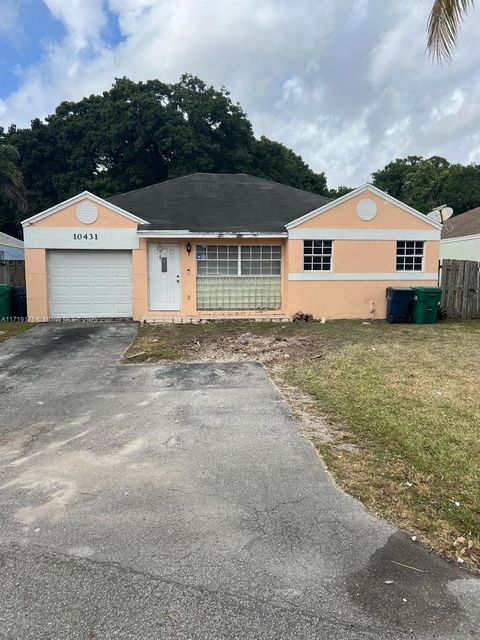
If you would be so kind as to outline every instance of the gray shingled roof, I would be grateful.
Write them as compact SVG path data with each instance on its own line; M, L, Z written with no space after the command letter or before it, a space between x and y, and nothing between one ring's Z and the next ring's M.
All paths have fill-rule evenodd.
M480 234L480 207L478 207L453 217L445 222L442 231L441 238L445 239Z
M271 181L244 174L222 174L196 173L108 198L115 205L148 221L150 225L141 225L139 229L158 230L188 230L194 232L249 232L283 232L287 223L329 202L329 198Z
M23 241L20 240L14 237L2 232L0 232L0 245L7 246L9 246L19 248L23 248L24 244Z

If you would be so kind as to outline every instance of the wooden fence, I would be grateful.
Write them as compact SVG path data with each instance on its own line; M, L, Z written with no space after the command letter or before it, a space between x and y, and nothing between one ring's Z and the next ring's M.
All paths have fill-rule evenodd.
M2 260L0 262L0 284L5 284L13 286L25 286L25 265L24 261Z
M466 319L480 318L480 262L459 260L446 259L442 261L441 270L441 286L443 291L441 305L448 317Z

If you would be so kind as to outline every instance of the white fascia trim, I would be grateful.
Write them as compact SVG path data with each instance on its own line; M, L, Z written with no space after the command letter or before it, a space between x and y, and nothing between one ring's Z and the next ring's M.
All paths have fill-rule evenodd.
M430 241L439 241L441 230L423 231L392 229L302 229L289 230L289 239L323 240L389 240L400 241L405 240Z
M219 239L226 238L234 238L238 239L247 238L285 238L289 235L285 232L280 233L246 232L191 232L187 230L170 230L160 231L140 230L136 232L140 237L153 238L215 238Z
M80 201L85 198L88 198L97 204L106 208L130 220L139 224L148 224L148 221L138 217L87 191L84 191L52 207L26 219L21 222L23 227L28 226L40 220L50 216L67 207Z
M381 281L410 281L437 280L438 276L436 272L427 273L423 272L404 272L382 273L355 273L323 272L314 272L288 273L288 281Z
M480 239L480 234L472 234L474 235L462 236L451 238L441 239L441 244L448 243L463 241L472 240L476 240Z
M84 227L57 228L38 226L29 226L24 229L25 243L25 248L67 249L139 249L139 239L134 228L107 228L95 227L88 229Z
M335 207L364 192L369 192L378 196L384 199L426 223L438 229L442 229L443 225L428 218L423 214L415 209L407 205L386 193L371 184L367 183L337 199L330 202L300 217L285 225L287 229L293 228L306 221Z

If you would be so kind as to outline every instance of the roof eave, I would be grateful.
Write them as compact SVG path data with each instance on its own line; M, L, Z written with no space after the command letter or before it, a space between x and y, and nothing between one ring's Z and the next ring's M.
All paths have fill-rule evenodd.
M201 231L179 230L167 230L141 229L137 231L137 235L144 237L152 237L159 238L163 237L174 238L258 238L285 238L289 236L286 231L282 232L252 231Z
M458 241L475 240L480 239L480 233L475 233L477 234L470 234L466 235L454 236L443 238L442 237L440 241L441 243Z
M291 229L314 217L334 208L335 207L364 192L369 192L381 197L410 214L420 219L424 222L437 229L442 229L443 225L430 219L424 214L400 201L369 183L366 183L345 195L309 212L285 225L287 230Z
M26 219L21 222L23 228L40 220L50 216L67 207L78 202L84 198L88 198L100 205L130 220L139 224L148 224L148 221L141 218L88 191L85 190L74 196L64 201Z

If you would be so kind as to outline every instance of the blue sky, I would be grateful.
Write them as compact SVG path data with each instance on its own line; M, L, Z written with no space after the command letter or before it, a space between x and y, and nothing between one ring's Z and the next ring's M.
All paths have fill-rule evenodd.
M21 80L20 74L22 69L39 60L43 54L50 41L59 41L67 34L63 24L54 18L43 2L29 1L19 2L19 8L15 23L15 27L1 33L0 46L0 72L1 76L0 97L4 98L17 89Z
M19 88L22 80L22 70L35 64L48 54L49 47L60 44L67 36L68 32L64 22L55 15L42 0L18 0L14 3L8 1L0 0L0 17L2 17L2 4L14 19L14 25L6 29L0 30L0 98L6 98L12 93ZM108 3L104 2L103 7L106 21L100 32L101 39L105 44L114 48L122 41L123 37L119 28L117 14L109 10ZM84 57L89 55L88 50L83 52ZM96 53L90 52L92 59Z
M0 0L0 125L27 126L33 117L46 117L63 100L74 100L109 89L115 77L126 75L135 81L155 78L174 83L183 72L194 73L215 86L225 85L246 110L257 136L264 135L280 141L301 154L314 170L326 172L330 187L340 184L358 185L368 180L371 172L395 158L411 154L444 156L453 162L480 162L480 48L478 44L480 9L471 13L463 25L452 65L434 66L425 53L425 26L433 0L295 0L147 0Z

